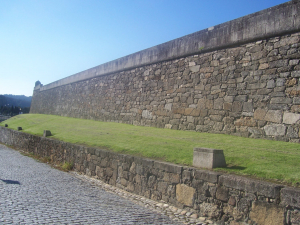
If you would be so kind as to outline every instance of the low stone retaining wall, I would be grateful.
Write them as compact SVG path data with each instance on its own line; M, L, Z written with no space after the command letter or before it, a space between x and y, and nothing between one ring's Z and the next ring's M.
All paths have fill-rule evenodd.
M107 183L118 187L130 192L141 195L154 200L163 200L178 207L192 209L201 216L206 216L216 221L221 220L231 222L228 224L261 224L300 224L300 190L295 188L291 188L276 184L241 177L188 167L132 156L120 154L91 147L82 146L42 137L36 136L2 127L0 127L0 142L1 142L44 157L50 157L55 162L73 162L77 171L82 172L90 176L95 176Z

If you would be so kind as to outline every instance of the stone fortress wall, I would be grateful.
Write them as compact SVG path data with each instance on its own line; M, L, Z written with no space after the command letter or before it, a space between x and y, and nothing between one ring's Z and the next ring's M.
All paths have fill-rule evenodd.
M299 142L300 98L300 0L294 0L247 16L206 29L98 66L44 86L40 85L35 87L33 95L30 113L50 114L89 119L184 130L193 130L201 132L223 133L249 137L261 137L270 139Z

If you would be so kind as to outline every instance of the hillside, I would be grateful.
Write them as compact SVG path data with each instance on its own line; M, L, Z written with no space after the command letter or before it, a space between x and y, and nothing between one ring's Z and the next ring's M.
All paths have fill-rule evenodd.
M8 105L11 106L26 107L30 107L31 103L32 96L28 97L23 95L10 95L4 94L6 95L0 95L0 106Z

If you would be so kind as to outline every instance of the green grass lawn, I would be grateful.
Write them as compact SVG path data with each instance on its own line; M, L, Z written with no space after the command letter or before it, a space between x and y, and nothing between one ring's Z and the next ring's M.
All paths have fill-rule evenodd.
M193 151L193 147L202 147L220 149L224 150L225 157L227 164L227 168L218 168L214 170L249 176L291 185L298 186L300 182L300 144L267 140L246 138L239 137L221 134L212 134L189 131L183 131L164 129L149 127L142 127L125 124L103 122L56 116L51 115L29 114L23 114L0 123L0 127L7 123L10 129L16 130L20 125L23 129L23 132L41 136L43 135L43 130L49 130L53 133L51 137L62 141L108 149L117 152L135 155L190 166L192 165Z

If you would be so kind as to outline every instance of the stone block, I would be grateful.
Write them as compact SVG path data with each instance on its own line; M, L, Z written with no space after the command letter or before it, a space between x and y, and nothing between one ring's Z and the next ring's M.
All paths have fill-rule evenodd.
M254 115L254 119L259 120L264 120L265 116L267 112L267 110L258 108L258 109L255 110Z
M138 167L142 167L146 169L152 169L154 165L154 161L150 159L137 157L134 157L134 161L136 165L136 169L138 172Z
M191 111L190 116L194 116L198 117L200 114L201 110L199 109L195 109L195 108Z
M214 100L214 109L219 109L219 110L223 109L223 105L224 101L222 98L217 98L219 99Z
M192 108L186 108L184 112L184 115L190 115L194 109Z
M173 110L172 109L172 105L174 105L172 103L168 103L165 105L165 109L169 111Z
M294 77L298 77L296 78L300 77L300 71L292 71L291 76Z
M298 210L294 210L296 211L291 211L290 214L290 223L287 223L289 224L291 223L293 225L300 224L300 211Z
M182 182L187 183L185 182L190 182L191 180L191 171L185 170L182 172Z
M195 120L193 116L187 116L187 122L192 123L194 123L194 119Z
M281 123L282 121L282 114L281 110L269 110L268 112L267 110L266 116L265 114L264 120L276 123Z
M155 168L159 169L163 171L172 173L181 174L182 170L182 168L184 167L180 166L174 164L162 162L154 161L154 168Z
M172 128L172 124L165 124L165 128L167 129L171 129Z
M219 173L205 170L195 170L194 172L194 176L196 180L202 180L207 182L216 184L218 182L218 178L220 175Z
M234 124L237 126L242 126L255 127L256 125L256 121L251 117L243 117L245 118L241 118L235 121Z
M292 113L286 112L283 115L283 123L286 124L294 124L298 121L300 120L300 114L296 113Z
M270 104L288 104L292 103L292 99L291 98L283 97L273 97L275 98L271 98Z
M202 203L201 206L200 211L200 215L204 216L202 217L207 217L211 219L218 220L219 220L222 214L222 210L218 207L220 206L210 203ZM213 222L208 222L211 220L205 220L206 223L213 224Z
M267 63L262 63L261 65L260 63L259 70L263 70L269 67L269 64Z
M257 89L261 89L266 87L266 83L255 83L253 84L249 84L247 85L247 89L252 90Z
M248 96L246 95L238 95L233 99L236 101L242 102L246 102L248 98Z
M267 83L267 89L271 89L275 87L275 81L273 80L269 80Z
M292 113L293 112L295 112L299 113L300 111L300 105L293 105L291 108Z
M271 125L266 125L264 128L266 135L271 136L284 136L286 132L286 126L282 124L273 124Z
M252 112L253 110L253 103L251 102L244 102L243 107L243 111L246 112Z
M232 103L226 102L223 104L223 109L227 111L231 111L232 107Z
M5 127L8 127L8 124L5 124Z
M43 137L51 136L52 135L50 130L44 130Z
M234 112L241 112L242 110L242 103L237 101L235 101L234 103L233 101L232 110Z
M177 201L183 204L184 205L192 207L194 202L195 189L184 184L177 184L176 187L176 197Z
M19 131L22 130L22 127L17 127L18 132Z
M269 225L284 225L285 223L285 212L284 208L277 206L277 205L264 202L253 202L252 207L252 209L250 213L250 219L258 224Z
M190 66L189 68L191 72L198 72L200 69L200 65L196 65L194 66Z
M209 116L212 121L214 121L221 122L223 118L223 116L221 115L211 115Z
M259 137L263 135L263 130L258 128L250 127L248 127L248 132L252 134L251 135L255 137Z
M147 110L143 110L142 113L142 117L148 119L152 119L152 113Z
M197 167L213 169L212 168L222 167L226 167L226 163L224 155L223 150L212 149L206 148L194 148L193 162L193 166Z
M286 133L286 137L291 138L299 138L299 130L298 128L294 128L291 126L289 126Z
M225 103L226 102L232 103L233 102L235 97L233 96L225 96L224 99Z
M300 190L295 188L284 188L282 189L281 190L281 203L279 203L283 206L288 206L300 208Z
M281 190L282 186L262 181L259 181L247 178L237 176L233 175L221 175L219 178L219 184L224 186L238 190L242 190L251 193L256 193L257 195L261 195L265 196L269 198L275 198L273 199L279 198L280 192L280 188Z
M229 191L228 188L222 186L218 186L217 189L216 193L216 197L217 199L222 201L227 202L228 200L229 194L228 196Z

